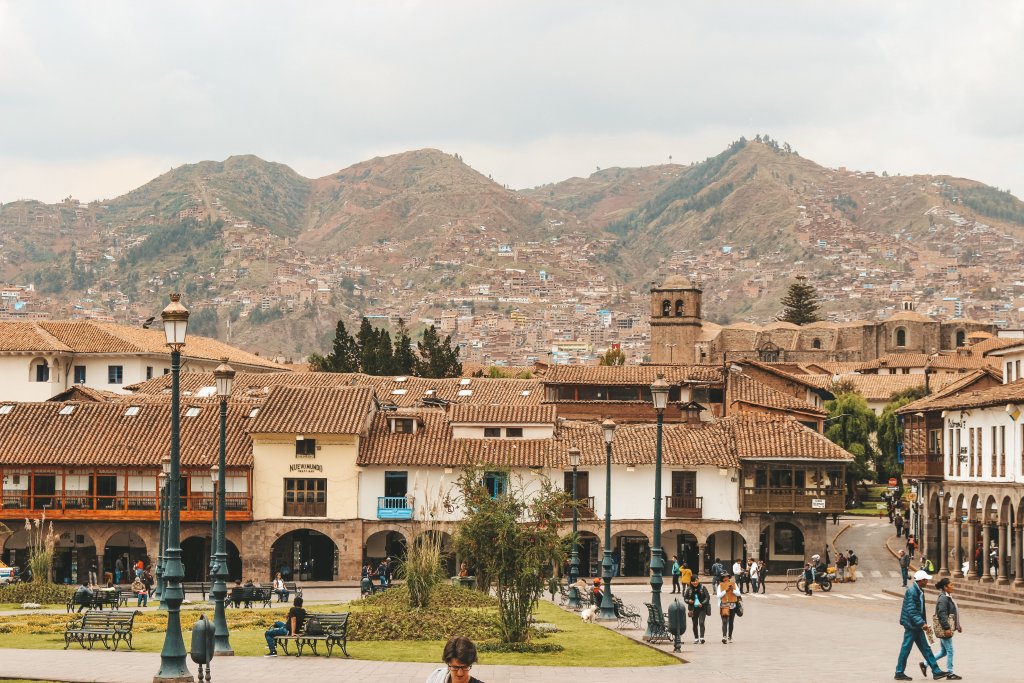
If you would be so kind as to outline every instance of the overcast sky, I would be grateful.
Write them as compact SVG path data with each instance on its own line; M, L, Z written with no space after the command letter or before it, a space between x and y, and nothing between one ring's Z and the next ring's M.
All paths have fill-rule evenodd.
M767 133L820 164L894 173L946 173L981 180L1024 196L1024 1L681 2L458 1L269 2L48 2L0 0L0 202L29 197L52 202L70 194L83 200L115 197L178 165L248 153L289 165L306 177L319 177L371 157L427 147L460 153L470 166L513 188L530 187L607 167L695 161L717 153L737 137Z

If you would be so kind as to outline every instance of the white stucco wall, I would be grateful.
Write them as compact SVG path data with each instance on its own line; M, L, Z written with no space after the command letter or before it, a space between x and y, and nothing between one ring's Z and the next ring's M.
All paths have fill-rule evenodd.
M972 409L963 413L949 411L944 420L943 446L945 478L950 481L975 482L1011 482L1024 483L1024 474L1022 470L1022 450L1024 446L1024 405L1011 404L1012 408L1008 413L1006 405ZM981 476L970 471L970 428L981 429ZM960 445L967 448L968 461L960 463L960 471L958 475L955 459L953 463L953 475L949 474L951 461L959 455L956 451L956 433L960 436ZM992 475L992 455L994 446L999 453L1005 452L1005 475L1000 477L997 457L996 475ZM1001 434L1000 427L1005 428L1005 446L1001 443L993 443L992 427L996 427L996 442L1000 441ZM951 427L954 435L951 443L950 436ZM1017 420L1013 416L1013 412L1018 412ZM977 447L974 458L978 458Z
M355 464L359 440L357 436L305 434L306 438L316 438L317 448L315 457L295 456L295 434L279 435L253 435L253 514L255 520L283 518L284 502L284 480L290 478L307 478L326 479L326 519L354 519L357 515L359 472Z

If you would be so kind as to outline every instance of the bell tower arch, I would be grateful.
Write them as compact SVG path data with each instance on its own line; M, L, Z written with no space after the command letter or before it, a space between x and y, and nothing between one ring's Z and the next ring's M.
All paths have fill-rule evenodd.
M698 356L696 346L702 329L702 290L685 277L673 274L660 285L652 283L650 291L651 299L650 317L651 331L651 359L653 363L693 364Z

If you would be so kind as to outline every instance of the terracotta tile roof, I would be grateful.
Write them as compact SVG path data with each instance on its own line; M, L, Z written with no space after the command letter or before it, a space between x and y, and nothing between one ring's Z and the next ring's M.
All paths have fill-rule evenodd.
M128 403L14 403L10 413L0 414L0 465L31 465L159 467L161 458L170 450L170 407L168 403L148 403L140 405L136 416L127 416ZM197 405L187 401L181 401L181 464L186 467L208 467L216 456L219 430L219 411L214 403ZM251 467L253 463L250 438L245 434L244 424L252 406L229 403L227 426L227 465L235 467ZM185 416L189 407L200 407L195 417ZM62 415L58 411L73 407L72 413Z
M776 390L742 373L730 373L728 385L729 399L732 404L737 402L779 410L797 412L824 417L827 412L805 401Z
M929 358L929 354L904 353L906 354L887 354L879 358L862 363L858 369L863 370L877 369L882 367L893 368L923 368L928 364Z
M715 365L649 365L600 366L562 365L551 366L540 380L546 385L592 384L603 385L651 385L656 379L660 372L668 383L674 385L686 383L710 383L721 382L722 367Z
M919 387L923 389L925 385L925 374L886 374L882 375L868 374L851 374L839 375L839 383L850 383L856 392L869 401L887 401L892 394ZM831 391L834 386L834 377L827 375L821 375L808 378L812 382ZM934 390L947 384L951 380L939 378L952 378L952 375L933 375L930 379L930 385Z
M803 426L793 418L751 414L727 417L720 421L730 431L735 444L736 454L740 460L755 459L778 460L801 459L843 461L853 461L853 456L821 434Z
M314 388L279 386L272 389L256 416L251 419L247 426L247 433L330 434L363 434L374 406L372 389L368 387L326 387Z
M72 352L79 354L128 354L169 355L163 331L95 321L55 321L21 322L0 321L0 351ZM210 338L189 335L183 354L185 362L190 357L213 361L226 356L233 365L282 370L286 368L271 361Z
M898 412L903 413L915 412L925 410L954 410L989 407L1020 403L1024 406L1024 380L1018 380L1011 383L974 391L946 391L940 396L930 396L902 407Z
M493 404L489 405L473 404L457 404L450 407L448 418L450 423L507 424L554 424L557 416L556 406L552 405L534 405L526 406Z
M754 360L746 359L733 363L733 365L754 367L784 379L807 387L819 392L822 389L809 380L810 375L800 374L792 374L781 369L774 364L766 363Z
M972 386L987 378L1002 381L1001 377L990 368L980 368L969 373L962 375L949 375L953 380L940 389L933 391L930 395L906 405L896 412L900 413L913 412L923 410L931 410L931 403L965 392Z
M88 387L84 385L73 385L72 387L51 397L47 402L62 402L67 401L90 402L104 402L119 401L126 397L125 395L98 389Z
M993 337L976 342L969 347L973 353L983 355L996 351L1007 349L1024 344L1024 339L1016 338L1008 338Z
M447 403L468 403L522 405L538 405L544 401L543 386L536 380L497 379L487 378L455 378L435 379L412 377L373 376L357 373L238 373L233 383L233 396L266 396L271 388L277 386L316 387L346 387L359 385L372 387L379 402L400 407L414 407L422 405L424 400L440 400ZM213 373L183 373L180 380L182 392L195 393L206 387L214 387ZM170 377L165 375L126 388L137 393L164 393L170 391Z
M1000 364L999 359L994 357L990 358L985 357L980 354L969 353L962 353L938 354L932 356L929 362L929 367L936 369L952 369L956 370L973 369L987 366L991 367L998 368Z

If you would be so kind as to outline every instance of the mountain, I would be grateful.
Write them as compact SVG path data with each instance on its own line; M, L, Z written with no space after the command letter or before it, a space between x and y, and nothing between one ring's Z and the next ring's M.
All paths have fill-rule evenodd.
M703 282L706 316L719 322L771 320L778 311L778 298L796 273L808 275L825 298L825 310L842 319L874 315L908 293L935 307L952 298L990 318L1007 315L998 306L1017 295L1024 230L1024 204L1008 193L970 180L944 176L904 176L821 167L767 136L733 142L722 153L695 164L603 169L589 176L519 191L502 186L464 164L460 157L429 148L363 161L321 178L307 179L286 166L248 155L186 165L172 170L119 198L83 205L70 198L56 205L20 201L0 206L0 278L13 285L35 284L36 294L23 296L31 310L133 321L157 312L169 287L184 290L206 332L269 352L299 355L323 348L338 318L398 312L412 320L439 316L453 297L510 315L517 306L524 315L563 303L579 309L587 300L626 310L650 281L678 272Z

